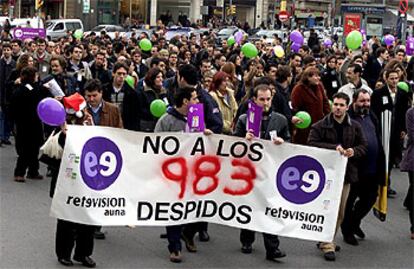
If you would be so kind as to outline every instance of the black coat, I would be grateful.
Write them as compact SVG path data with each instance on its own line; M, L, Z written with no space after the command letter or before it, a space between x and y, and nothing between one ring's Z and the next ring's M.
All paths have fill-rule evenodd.
M16 127L16 142L18 139L22 147L27 149L30 148L37 149L43 144L43 127L37 113L37 106L42 99L47 96L47 92L39 89L38 85L32 85L33 89L31 91L24 83L17 87L12 96L10 105L11 111L11 115ZM17 142L15 147L18 147Z
M9 103L8 96L6 95L7 81L16 65L16 63L13 59L8 65L6 62L3 58L1 59L0 60L0 103L3 109L6 104Z
M159 99L164 100L164 103L167 99L167 95L164 89L161 89L161 91L157 91L147 86L145 86L138 91L138 95L137 116L138 131L147 132L153 132L158 119L151 114L150 107L151 104L154 100ZM124 124L125 126L125 121Z
M368 61L363 73L363 75L362 77L366 80L368 84L371 89L375 89L375 85L379 77L384 65L381 65L378 61L376 57L371 57Z
M336 70L328 68L323 71L322 74L321 79L327 94L328 99L332 100L333 95L338 92L338 91L341 86L341 81L339 77L339 75L336 71Z
M359 180L358 169L359 162L365 155L367 151L367 142L362 130L362 128L360 124L348 116L344 119L343 138L342 146L344 149L351 148L354 150L354 157L349 158L346 170L345 179L345 183L354 183ZM334 125L334 121L332 113L330 113L321 120L312 125L308 140L308 145L323 148L335 150L338 144L337 135Z
M372 178L367 178L366 168L367 166L367 161L368 155L364 156L359 163L359 169L358 167L359 175L359 179L364 180L371 180L375 181L384 185L385 177L386 173L385 168L386 161L385 160L385 155L384 150L382 144L382 134L380 124L372 109L369 113L368 117L370 117L375 127L375 131L378 144L378 153L376 165L376 175ZM355 118L359 116L354 112L352 105L347 114L353 119L357 119Z

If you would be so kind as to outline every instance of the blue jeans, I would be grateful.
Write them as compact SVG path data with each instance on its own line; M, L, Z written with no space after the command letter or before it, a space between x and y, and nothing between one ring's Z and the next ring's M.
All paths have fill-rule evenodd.
M5 112L1 110L0 113L0 139L1 141L5 141L9 140L10 136L11 129L11 125L9 115L5 113Z

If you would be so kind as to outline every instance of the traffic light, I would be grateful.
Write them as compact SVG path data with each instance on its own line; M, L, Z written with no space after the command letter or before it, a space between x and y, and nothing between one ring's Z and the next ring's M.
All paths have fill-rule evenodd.
M236 5L230 5L230 14L235 15L236 13Z
M37 10L41 8L44 4L44 0L35 0L35 9Z

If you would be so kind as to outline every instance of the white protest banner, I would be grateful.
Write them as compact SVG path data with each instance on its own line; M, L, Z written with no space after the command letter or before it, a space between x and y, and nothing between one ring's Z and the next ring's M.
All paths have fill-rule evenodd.
M51 215L61 219L93 225L131 225L162 226L200 221L204 221L286 236L318 241L331 241L334 234L347 160L334 151L289 144L275 145L270 141L258 140L248 141L242 138L219 135L206 136L199 133L143 133L105 127L87 126L69 126L56 189L51 208Z

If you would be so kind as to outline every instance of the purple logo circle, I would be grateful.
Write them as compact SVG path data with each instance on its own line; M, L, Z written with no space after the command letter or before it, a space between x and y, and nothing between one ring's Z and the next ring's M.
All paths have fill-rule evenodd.
M81 163L81 173L83 180L88 187L94 190L104 190L114 183L120 173L122 166L122 157L119 149L115 143L108 139L103 137L95 137L88 140L83 147L80 161Z
M299 155L287 160L281 165L277 173L276 180L276 186L282 196L289 201L296 204L305 204L311 202L319 196L323 189L325 184L325 173L321 164L313 158L307 156Z

